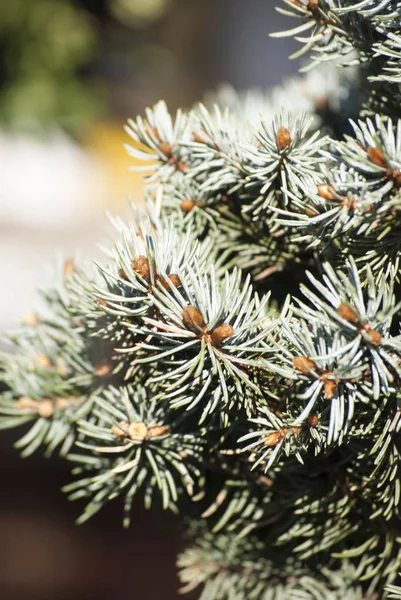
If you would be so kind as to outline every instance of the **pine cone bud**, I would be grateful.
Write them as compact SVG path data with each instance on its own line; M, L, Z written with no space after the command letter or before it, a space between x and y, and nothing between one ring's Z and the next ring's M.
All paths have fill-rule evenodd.
M319 214L317 209L311 204L305 206L305 214L310 217L314 217Z
M150 272L151 274L149 261L147 257L141 255L137 257L133 260L131 264L132 268L136 274L140 276L149 283L151 279Z
M196 203L196 202L190 199L185 199L181 202L180 207L182 212L186 214L188 213L195 207Z
M21 396L15 404L15 408L19 410L26 410L37 411L37 407L38 403L37 401L27 396Z
M113 425L111 428L112 433L114 434L117 439L121 441L127 438L128 436L129 423L124 421L122 421L117 425Z
M227 339L234 335L234 330L229 324L223 323L222 325L213 330L210 336L212 344L215 346L219 346Z
M367 328L367 332L369 336L372 345L377 347L381 345L382 341L382 335L377 331L370 328Z
M335 380L327 379L324 384L324 395L325 399L330 400L333 398L337 390L337 383Z
M159 150L167 157L171 157L173 150L172 146L169 143L165 142L161 142L163 143L159 144Z
M204 138L208 138L208 137L207 133L203 130L200 130L199 133L194 132L193 131L192 136L195 142L204 144L207 143L206 139Z
M172 285L173 286L177 288L181 286L182 284L180 279L178 275L176 274L170 274L165 278L160 278L159 280L161 284L165 289L170 290Z
M283 127L278 130L276 137L276 144L279 151L282 151L286 149L291 144L292 140L290 132L287 128Z
M65 409L70 402L69 401L73 400L73 396L72 398L68 398L60 396L59 395L56 399L54 406L55 409L57 410L61 410Z
M274 483L273 479L270 478L264 475L262 475L258 477L258 482L268 487L271 487Z
M333 187L329 185L325 184L326 185L322 185L318 186L317 191L319 196L327 200L335 200L336 198L336 193Z
M134 422L129 425L128 430L128 434L131 440L136 441L143 441L147 438L148 429L144 422Z
M264 442L264 446L268 447L272 447L277 445L287 434L289 430L288 428L284 428L284 429L274 432L268 435Z
M101 377L108 376L111 372L111 368L109 365L105 364L99 364L94 370L94 375L98 376L96 377Z
M128 281L128 277L126 273L123 269L119 269L118 274L121 279Z
M319 417L316 415L312 415L308 417L307 423L309 427L315 427L318 425L319 421Z
M186 328L196 333L198 333L206 328L206 325L202 315L198 309L194 306L188 305L183 310L182 314L183 322Z
M175 164L176 164L176 170L180 171L184 173L188 172L190 167L189 166L186 162L178 160Z
M394 182L397 187L401 187L401 171L399 170L394 170L392 174L392 176L394 180Z
M290 0L292 4L293 4L302 8L307 8L312 10L318 8L319 6L319 0Z
M161 425L157 425L149 428L147 432L147 438L150 439L155 437L159 437L167 434L170 432L170 428L166 426Z
M150 130L150 131L160 144L161 142L162 144L162 139L158 131L155 127L151 127ZM149 133L149 130L146 131Z
M338 314L344 319L349 322L357 324L360 322L360 317L356 308L357 307L347 305L345 304L340 304L340 305L337 309Z
M367 152L368 156L371 161L371 162L380 167L386 169L387 165L386 161L382 152L379 148L371 146L367 148Z
M318 372L317 365L311 360L305 356L297 356L293 358L293 365L296 370L306 375L310 375L312 371Z
M50 399L44 399L38 403L38 414L43 418L50 418L53 414L54 410L53 403Z

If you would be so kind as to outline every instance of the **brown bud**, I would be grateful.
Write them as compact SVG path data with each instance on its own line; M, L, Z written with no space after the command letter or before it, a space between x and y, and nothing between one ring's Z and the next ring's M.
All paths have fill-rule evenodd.
M307 423L309 427L315 427L318 425L319 421L319 417L316 415L312 415L308 417Z
M348 210L352 211L356 210L360 205L360 200L356 198L354 199L349 197L343 196L339 206L346 207ZM370 210L372 209L368 209L366 210Z
M52 365L51 361L49 357L43 354L40 354L36 356L36 359L40 366L43 368L47 369L51 367Z
M286 149L291 144L292 140L290 132L287 128L283 127L278 130L276 137L276 144L279 151L282 151Z
M206 328L206 324L200 311L194 306L188 305L183 309L182 316L183 322L186 328L196 333L198 333Z
M72 276L76 273L76 269L74 264L72 260L71 259L67 259L64 263L63 268L63 274L65 278L68 278Z
M349 322L357 324L360 322L360 317L356 307L352 306L342 303L337 309L337 311L341 318L342 318Z
M318 195L323 198L327 200L335 200L336 198L336 193L333 187L329 185L319 185L317 189Z
M176 168L177 170L185 173L189 171L189 165L183 161L176 161Z
M125 280L128 281L128 277L126 273L123 269L119 269L118 274L120 278Z
M147 426L142 422L134 422L129 425L128 430L128 434L131 440L136 441L143 441L146 439L148 431Z
M19 410L26 410L37 411L38 407L38 402L31 398L27 396L21 396L17 402L15 403L15 407Z
M274 321L273 318L269 317L263 317L261 321L261 326L265 328L270 327L270 326L273 322Z
M394 170L392 174L392 176L394 180L394 182L397 187L401 187L401 171L399 170Z
M299 7L303 8L307 8L312 10L318 8L319 6L319 0L290 0L291 3Z
M122 421L117 426L116 424L111 427L112 432L118 440L122 441L122 440L127 438L128 436L129 423L127 422Z
M330 400L333 398L337 390L337 383L335 380L327 379L326 380L324 384L324 395L325 399Z
M314 103L315 111L318 112L326 110L329 102L329 98L327 94L322 94L316 98Z
M227 339L234 335L234 329L229 325L225 323L213 330L210 336L212 344L215 346L219 346Z
M379 332L368 327L367 330L366 330L369 336L372 345L377 347L381 345L382 341L382 336Z
M262 475L258 477L258 482L268 487L271 487L274 483L273 479L270 478L264 475Z
M192 136L195 142L199 143L203 143L203 144L207 143L206 138L208 137L206 132L204 130L200 130L199 133L194 132L193 131Z
M161 142L163 143L159 144L159 150L167 157L171 157L173 150L172 146L169 143L165 142Z
M149 283L151 278L150 275L151 274L149 261L147 257L141 255L137 257L133 260L131 264L132 268L136 274L140 276Z
M106 301L101 298L97 297L95 299L97 304L101 306L106 307L108 306Z
M306 375L310 375L312 370L316 372L318 368L316 364L306 356L297 356L293 358L293 365L296 370Z
M53 403L50 399L44 399L38 403L38 414L43 418L50 418L53 414L54 410Z
M168 278L175 287L181 287L182 283L179 276L176 274L170 274L169 273Z
M379 148L371 146L367 148L367 153L370 160L376 165L382 168L386 169L387 165L386 161L382 152Z
M190 199L184 199L181 203L180 205L181 211L185 213L185 214L189 213L195 206L196 204L196 202Z
M94 374L98 377L102 377L107 376L111 373L111 367L108 365L104 363L97 366L96 367L94 370Z
M312 205L310 204L305 206L305 213L307 216L314 217L318 214L318 210Z
M180 279L178 275L176 274L170 274L165 278L160 278L159 280L161 284L164 288L168 290L172 288L170 287L172 286L179 288L182 284Z
M157 425L149 428L147 432L147 439L150 439L155 437L159 437L167 434L170 432L170 428L166 426L161 425Z
M158 131L155 127L151 127L149 131L148 129L148 133L150 131L160 144L161 142L162 144L162 139Z
M60 410L64 409L72 398L68 399L69 398L58 396L60 397L57 397L55 402L54 404L54 408L58 410Z
M286 436L289 431L288 427L283 429L272 433L268 435L264 442L264 446L271 447L275 446Z

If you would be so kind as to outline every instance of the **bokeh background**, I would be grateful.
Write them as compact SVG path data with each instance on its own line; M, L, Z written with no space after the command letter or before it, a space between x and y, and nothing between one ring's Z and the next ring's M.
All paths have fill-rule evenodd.
M272 86L296 70L297 66L286 59L293 49L289 40L269 40L268 33L289 26L274 9L275 0L0 0L0 331L2 335L39 304L37 290L51 280L49 267L59 252L66 257L78 251L86 255L97 255L96 243L109 231L105 211L128 216L127 198L141 202L143 184L139 175L128 169L133 166L122 145L129 140L123 130L124 122L164 97L170 109L187 108L226 81L238 89ZM81 507L69 503L59 488L69 480L69 466L55 458L45 462L39 455L23 461L12 447L16 432L0 432L0 600L178 600L175 555L184 544L181 527L171 516L155 511L146 514L138 501L130 530L124 531L121 524L121 507L116 501L83 527L73 525Z

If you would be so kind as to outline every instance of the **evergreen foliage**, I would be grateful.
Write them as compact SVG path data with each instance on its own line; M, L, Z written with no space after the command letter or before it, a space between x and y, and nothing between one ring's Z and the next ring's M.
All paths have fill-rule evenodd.
M401 567L401 335L400 331L401 183L401 36L401 3L394 0L284 0L279 10L296 18L296 28L279 35L295 35L310 54L315 69L271 92L237 95L229 88L222 89L214 100L228 107L197 106L187 114L170 115L162 101L126 127L133 141L128 152L145 162L147 211L134 210L131 224L115 221L117 242L105 251L105 261L93 267L66 262L55 288L45 293L46 314L30 316L12 337L16 353L3 355L1 378L8 388L1 397L1 428L24 426L24 435L16 444L26 456L42 446L48 455L57 450L74 463L75 481L65 487L71 497L89 499L82 522L113 498L123 497L125 525L130 522L133 495L141 493L147 507L154 501L187 517L192 545L177 559L184 592L201 586L201 600L366 600L401 597L397 581Z

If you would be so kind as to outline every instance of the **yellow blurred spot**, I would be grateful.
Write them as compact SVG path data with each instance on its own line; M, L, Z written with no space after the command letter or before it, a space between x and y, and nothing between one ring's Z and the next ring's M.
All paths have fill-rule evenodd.
M135 143L124 130L123 124L119 125L110 123L98 123L91 130L85 142L86 148L96 156L104 169L104 179L106 188L99 199L99 204L105 208L117 211L126 209L128 196L137 204L143 203L144 183L143 173L130 170L130 167L144 166L146 163L135 159L129 155L124 146L126 143L135 147Z

